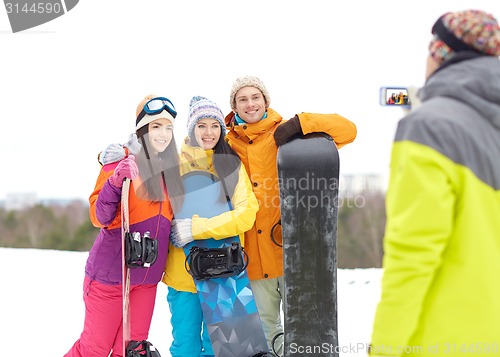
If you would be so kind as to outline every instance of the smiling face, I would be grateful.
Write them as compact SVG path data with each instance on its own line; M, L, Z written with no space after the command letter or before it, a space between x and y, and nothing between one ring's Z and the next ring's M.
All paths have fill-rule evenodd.
M255 87L248 86L242 88L236 93L235 98L236 108L236 112L242 120L249 124L255 123L261 120L265 113L266 109L266 104L265 99L262 93L259 89Z
M195 126L194 131L195 140L202 149L208 150L213 149L219 140L221 135L222 129L219 122L217 120L210 118L204 118L197 121Z
M149 146L152 153L156 155L161 152L163 152L167 148L171 141L173 136L173 126L170 120L163 118L159 118L148 124L148 136Z

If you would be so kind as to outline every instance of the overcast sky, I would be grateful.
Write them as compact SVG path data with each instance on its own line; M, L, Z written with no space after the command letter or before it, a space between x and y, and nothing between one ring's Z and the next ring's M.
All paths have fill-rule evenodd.
M205 96L219 103L226 114L230 109L228 101L231 84L239 75L258 75L264 82L271 95L271 106L286 119L300 112L338 113L353 121L359 129L356 141L340 150L342 174L377 174L387 177L391 145L397 121L404 114L397 108L379 106L379 87L385 86L423 85L427 47L431 37L430 30L435 20L444 12L476 8L485 10L500 18L500 6L497 0L349 1L320 0L316 1L264 0L245 1L225 0L207 1L127 0L84 0L64 16L30 30L12 34L6 12L0 9L0 123L1 127L0 152L0 201L9 193L35 192L39 198L87 198L93 189L99 170L96 158L99 151L112 142L123 142L134 129L136 105L145 95L150 93L166 96L173 101L178 111L175 130L178 142L184 136L189 100L194 95Z

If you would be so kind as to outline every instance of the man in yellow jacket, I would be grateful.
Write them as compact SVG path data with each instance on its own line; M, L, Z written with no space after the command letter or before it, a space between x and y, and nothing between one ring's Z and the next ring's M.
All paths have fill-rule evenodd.
M226 137L227 141L240 157L250 178L253 190L259 203L259 208L254 225L245 234L245 248L249 256L249 265L247 269L259 313L269 347L282 355L282 338L277 339L274 346L270 345L273 338L282 332L280 305L282 301L283 277L283 250L273 239L281 245L281 229L278 225L280 218L280 204L277 165L276 161L278 148L296 134L306 134L316 132L324 132L331 136L339 148L353 141L356 136L356 127L352 122L337 114L323 114L303 113L296 115L291 120L283 120L280 114L270 107L270 95L260 78L252 76L245 76L236 79L231 89L230 98L231 113L226 116L225 121L229 131Z
M382 292L375 316L370 351L371 356L498 356L500 352L500 286L498 277L500 270L500 66L500 27L492 16L478 9L443 14L433 26L427 65L427 81L418 94L422 104L399 122L392 150L389 187L387 194L387 221L384 244Z

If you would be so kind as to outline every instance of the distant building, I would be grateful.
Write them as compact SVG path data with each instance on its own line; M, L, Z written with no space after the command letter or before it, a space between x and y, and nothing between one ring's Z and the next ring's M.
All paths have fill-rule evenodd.
M340 176L339 194L346 196L358 194L362 192L385 192L386 188L386 184L383 176L376 174L345 174Z
M38 204L38 199L36 193L31 192L29 193L10 193L5 196L4 206L7 211L12 210L20 210L31 207Z

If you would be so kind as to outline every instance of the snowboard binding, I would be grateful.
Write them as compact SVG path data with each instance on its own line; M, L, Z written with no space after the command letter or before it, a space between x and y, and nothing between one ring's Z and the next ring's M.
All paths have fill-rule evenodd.
M158 351L151 343L145 340L141 341L131 340L128 344L126 350L126 357L161 357Z
M192 247L189 254L186 258L185 264L187 272L197 280L203 280L213 278L228 277L238 275L245 270L248 264L248 256L239 242L233 242L232 245L224 248L208 248Z
M125 250L126 266L130 268L147 267L151 266L156 261L158 254L158 244L157 240L150 237L150 232L146 231L141 238L140 232L132 232L134 233L127 232L125 238Z

